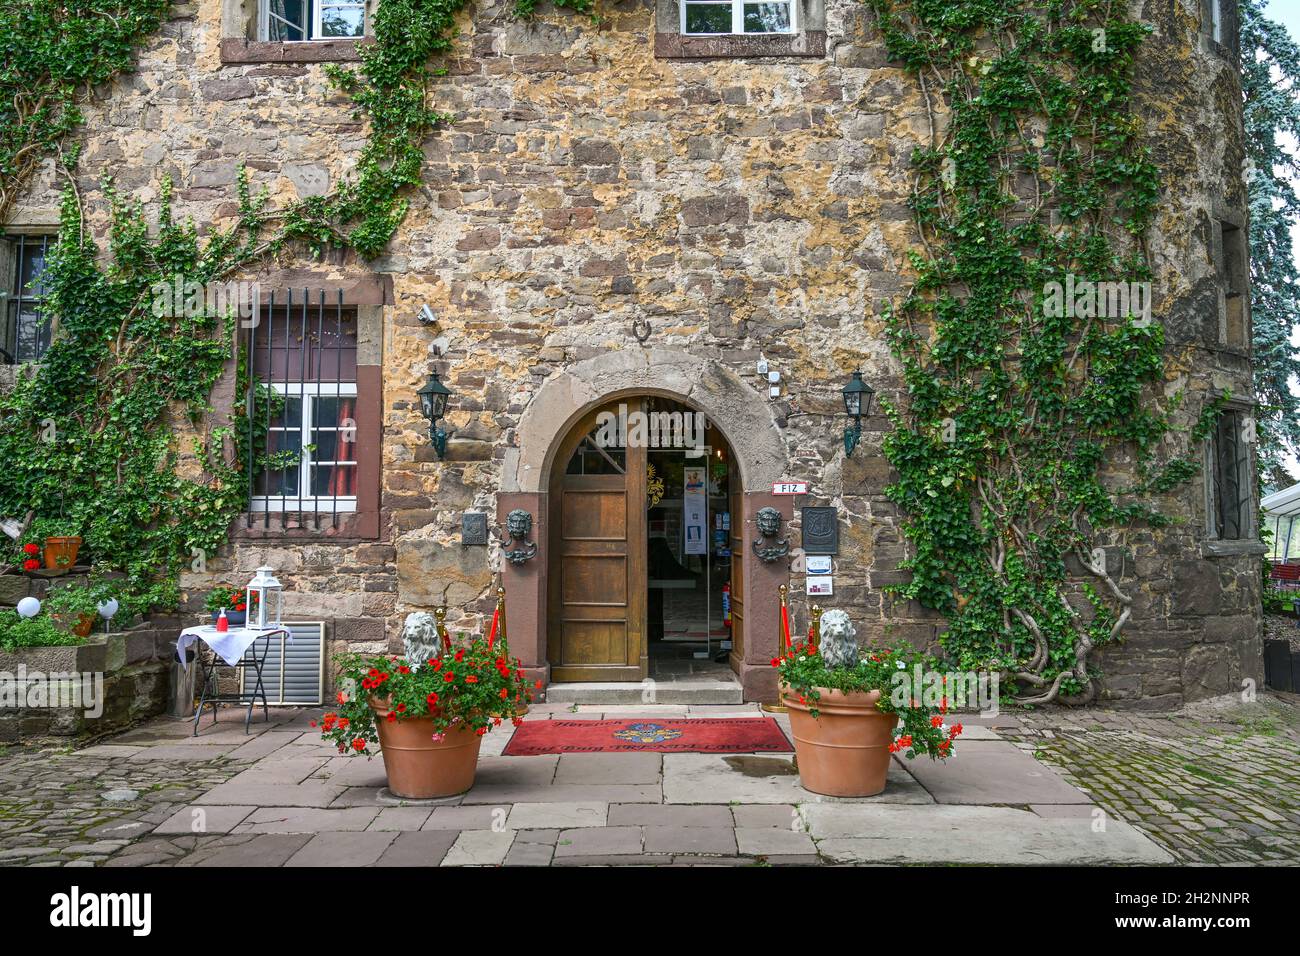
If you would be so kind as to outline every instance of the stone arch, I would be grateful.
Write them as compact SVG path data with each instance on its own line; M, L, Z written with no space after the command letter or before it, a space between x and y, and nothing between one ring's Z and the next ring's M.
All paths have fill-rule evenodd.
M581 416L595 406L624 395L653 394L681 401L701 411L727 440L736 456L744 492L770 492L772 483L782 479L787 454L768 401L725 366L683 351L663 349L616 349L571 365L546 381L526 409L518 425L519 446L506 449L500 490L508 495L545 493L555 448Z

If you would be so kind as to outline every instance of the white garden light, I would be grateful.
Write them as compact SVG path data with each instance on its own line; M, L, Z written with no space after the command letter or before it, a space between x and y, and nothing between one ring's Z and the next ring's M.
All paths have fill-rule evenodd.
M16 610L20 617L25 618L33 618L40 612L42 605L38 599L29 596L21 599L16 606Z

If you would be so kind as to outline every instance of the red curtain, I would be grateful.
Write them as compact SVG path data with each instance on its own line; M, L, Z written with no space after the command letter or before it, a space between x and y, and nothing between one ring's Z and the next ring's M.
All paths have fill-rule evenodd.
M338 403L337 439L335 449L336 461L356 461L356 446L357 430L354 416L355 398L349 397L340 397ZM327 493L331 496L356 496L358 464L332 466Z

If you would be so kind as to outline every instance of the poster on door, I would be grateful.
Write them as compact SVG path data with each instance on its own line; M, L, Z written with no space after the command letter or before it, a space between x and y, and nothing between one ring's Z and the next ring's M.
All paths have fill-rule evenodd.
M690 555L704 555L708 553L706 536L708 532L707 523L707 504L706 469L702 467L686 467L683 471L684 482L683 509L684 553Z

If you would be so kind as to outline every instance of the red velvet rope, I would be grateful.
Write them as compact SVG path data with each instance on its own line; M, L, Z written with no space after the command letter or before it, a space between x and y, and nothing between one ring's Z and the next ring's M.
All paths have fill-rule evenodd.
M789 649L791 646L790 629L789 625L788 608L784 604L781 608L781 612L785 644L785 648Z
M493 648L496 632L497 632L500 609L499 607L495 609L488 638L488 646L489 650Z

